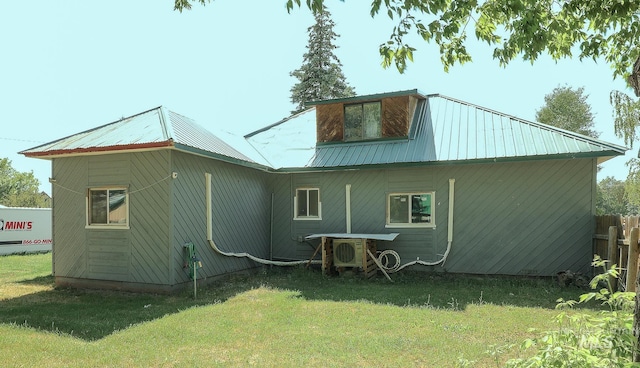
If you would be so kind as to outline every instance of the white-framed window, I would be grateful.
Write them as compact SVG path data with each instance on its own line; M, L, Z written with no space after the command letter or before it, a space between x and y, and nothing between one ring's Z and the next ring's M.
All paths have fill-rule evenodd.
M434 200L435 192L408 192L406 193L389 193L387 196L387 210L386 227L435 227Z
M381 138L382 134L381 111L381 101L344 105L344 141L354 141Z
M101 187L99 188L90 188L87 192L87 227L96 228L129 228L129 201L127 189L123 187Z
M294 219L299 220L321 220L321 205L319 188L297 188L294 200Z

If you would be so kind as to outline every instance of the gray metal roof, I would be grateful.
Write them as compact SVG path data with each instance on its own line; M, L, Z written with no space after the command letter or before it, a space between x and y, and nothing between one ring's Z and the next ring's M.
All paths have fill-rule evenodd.
M279 167L286 169L318 169L345 168L376 165L446 164L480 162L515 161L560 158L598 157L600 162L619 155L623 155L627 148L568 131L497 112L483 107L440 95L426 95L424 99L419 100L408 137L357 142L335 142L318 144L313 153L307 150L296 153L296 162L280 163ZM254 142L257 149L259 141L268 141L272 147L281 147L280 151L273 151L282 157L287 151L291 156L294 152L287 148L288 140L294 133L312 140L316 138L315 122L307 118L294 117L276 126L279 131L289 131L286 135L277 134L269 128L247 137L250 142ZM415 95L416 90L404 91ZM268 151L264 150L265 156L269 160Z
M558 158L595 157L601 162L618 155L624 155L627 148L561 129L525 120L441 95L421 95L416 89L388 94L364 96L368 98L382 96L419 95L416 111L407 137L359 142L337 142L317 144L316 134L315 107L242 137L223 134L224 139L209 132L189 118L160 107L99 127L20 152L26 156L46 158L90 153L161 148L169 148L263 169L282 171L335 169L382 165L424 165L549 159Z
M72 155L94 152L108 152L141 149L147 149L168 147L203 155L251 163L255 162L196 123L191 119L171 111L161 106L111 123L20 152L26 156L48 158L57 156Z
M296 167L304 167L308 165L315 152L316 146L316 120L315 107L299 113L279 122L245 136L246 141L255 149L268 164L272 168L276 169Z

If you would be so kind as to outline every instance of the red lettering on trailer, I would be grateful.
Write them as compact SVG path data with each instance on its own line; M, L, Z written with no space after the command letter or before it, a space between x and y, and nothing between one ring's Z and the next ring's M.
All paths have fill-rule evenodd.
M4 230L30 230L34 227L32 221L6 221L4 225Z

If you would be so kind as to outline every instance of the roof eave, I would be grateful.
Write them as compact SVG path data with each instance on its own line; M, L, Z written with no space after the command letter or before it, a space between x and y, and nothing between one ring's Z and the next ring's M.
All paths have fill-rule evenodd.
M171 147L174 145L173 139L170 139L166 141L142 143L138 144L115 145L96 147L86 147L70 149L64 149L30 152L30 150L22 151L18 153L28 157L33 158L50 159L59 157L83 155L92 154L113 153L137 151Z
M338 103L349 103L363 101L375 100L379 100L384 98L404 96L416 96L422 99L426 99L427 96L419 91L418 89L411 89L413 90L408 90L375 94L358 96L326 100L315 101L305 102L305 107L310 107L318 105L322 105Z
M215 159L221 161L246 167L260 170L265 171L273 171L273 168L254 162L247 161L240 159L227 156L203 150L186 145L175 143L173 146L173 148L179 151L207 158Z
M617 151L601 151L599 152L573 153L569 153L550 155L500 157L463 160L433 161L407 162L386 163L344 166L316 167L310 167L281 168L273 171L281 173L341 171L350 171L368 169L403 168L408 168L432 166L447 166L476 164L507 163L557 160L566 159L564 160L591 158L605 158L597 162L601 163L616 156L620 156L624 154Z

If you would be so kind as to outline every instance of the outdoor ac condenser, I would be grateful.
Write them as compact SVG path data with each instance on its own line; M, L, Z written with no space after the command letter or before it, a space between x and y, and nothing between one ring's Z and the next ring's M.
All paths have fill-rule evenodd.
M334 266L339 267L362 267L363 263L363 259L364 247L362 239L335 239L333 242Z

